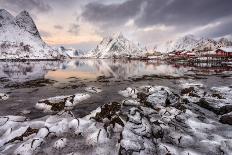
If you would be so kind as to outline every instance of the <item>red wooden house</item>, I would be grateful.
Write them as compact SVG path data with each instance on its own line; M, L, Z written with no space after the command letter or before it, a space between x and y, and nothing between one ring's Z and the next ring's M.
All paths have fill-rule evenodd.
M215 51L216 55L219 56L228 57L226 56L231 57L232 57L232 47L222 47L224 48L220 48Z

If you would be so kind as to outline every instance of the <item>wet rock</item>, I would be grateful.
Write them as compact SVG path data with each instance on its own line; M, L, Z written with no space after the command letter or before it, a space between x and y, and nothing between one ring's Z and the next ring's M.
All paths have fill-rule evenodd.
M109 76L111 77L102 76L98 76L100 77L97 77L97 81L100 82L104 82L102 83L109 82L111 81L109 80L113 77Z
M204 98L203 98L199 100L200 101L196 103L199 105L199 106L204 108L208 110L219 114L219 107L216 107L211 104L209 103L211 102L207 102L209 101Z
M93 117L92 118L98 122L102 122L104 123L104 127L107 131L107 127L111 125L113 125L114 128L116 124L123 126L124 126L124 123L122 119L120 118L119 113L121 109L121 104L116 102L111 102L113 103L103 105L101 108L101 111L96 113L97 114Z
M23 83L13 83L5 85L5 88L34 88L41 87L54 84L56 82L55 80L45 79L39 79L35 80L27 81Z
M181 95L189 94L190 93L194 92L194 87L188 87L190 88L185 88L181 90Z
M220 118L220 122L226 124L232 125L232 112L230 112L230 113L222 115Z
M210 97L204 97L206 98L201 98L197 104L202 107L219 115L222 115L228 113L232 111L232 104L228 102L224 99L217 99Z

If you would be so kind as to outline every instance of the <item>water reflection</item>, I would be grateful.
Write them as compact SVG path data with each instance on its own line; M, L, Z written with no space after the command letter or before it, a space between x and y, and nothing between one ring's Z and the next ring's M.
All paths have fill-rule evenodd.
M217 65L209 64L190 64L186 65L174 64L167 64L163 62L157 61L131 61L121 60L91 59L82 59L78 60L74 60L68 61L63 63L61 69L54 71L49 71L46 77L58 80L64 80L70 77L74 77L82 79L94 79L100 76L110 77L114 79L127 79L133 77L139 77L145 75L149 75L170 76L179 77L187 75L197 75L195 74L208 75L221 73L224 74L231 74L232 67L226 66Z
M95 79L100 76L109 77L113 79L126 79L146 75L173 76L177 77L186 75L190 75L202 74L200 75L222 74L231 75L232 71L232 67L223 65L215 64L189 64L185 65L175 64L167 64L163 62L153 61L133 61L113 60L81 59L76 60L72 60L63 62L50 61L34 62L0 62L0 79L6 78L14 82L22 82L44 78L53 79L62 81L66 80L71 77L82 79Z
M22 82L39 79L44 77L47 73L50 70L54 70L60 68L59 65L60 67L61 62L55 61L42 61L40 62L0 62L0 77L1 79L5 78L12 82Z

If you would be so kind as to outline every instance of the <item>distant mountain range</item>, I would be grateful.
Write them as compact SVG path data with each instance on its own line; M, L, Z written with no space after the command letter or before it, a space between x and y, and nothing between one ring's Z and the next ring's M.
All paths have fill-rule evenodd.
M195 37L197 36L191 35L187 35L185 36L173 41L169 41L163 44L158 45L155 47L155 51L161 52L164 53L168 53L174 51L183 50L194 51L198 51L209 50L207 51L215 50L221 47L232 46L232 42L225 38L222 38L217 40L209 38L203 38L205 37L199 38Z
M42 39L33 20L27 11L23 11L15 17L5 10L0 8L0 59L61 59L65 57L75 58L76 57L97 58L101 58L105 59L110 58L117 58L115 59L125 58L138 59L142 57L146 56L147 50L142 48L135 44L131 41L126 38L120 33L118 33L108 37L105 37L96 48L86 54L83 50L68 49L61 47L56 50L47 45ZM160 44L155 47L154 51L164 53L181 50L196 51L211 50L215 50L222 47L232 46L232 42L225 38L222 38L217 40L209 38L198 38L192 35L188 35L173 41L169 41L163 44Z
M20 13L15 17L13 17L10 13L3 9L1 9L0 12L0 59L59 59L63 57L62 54L58 53L58 51L53 49L44 42L40 36L39 32L33 20L27 11L23 11Z
M72 58L76 58L84 56L85 53L86 52L80 49L68 48L64 48L66 47L62 46L58 48L58 51L64 55L66 57Z
M86 56L86 57L97 58L104 58L102 59L111 58L139 58L143 56L144 56L144 50L143 50L132 42L127 39L120 33L107 37L103 38L103 39L97 47L93 50L89 52Z

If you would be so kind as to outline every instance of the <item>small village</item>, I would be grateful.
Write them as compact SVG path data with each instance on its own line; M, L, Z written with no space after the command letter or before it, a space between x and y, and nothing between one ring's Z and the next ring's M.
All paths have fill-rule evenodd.
M157 52L149 53L146 55L149 60L153 59L160 60L164 60L168 62L183 63L223 63L228 64L232 63L232 46L227 46L229 47L222 47L215 50L210 50L204 49L206 50L191 50L193 51L185 50L176 50L166 54L167 53L164 54L160 52Z
M192 62L202 63L209 62L214 62L214 61L226 63L232 61L232 47L225 47L212 51L184 51L186 50L180 51L176 51L169 53L167 59L171 61L175 61L184 62L186 61L191 63Z

